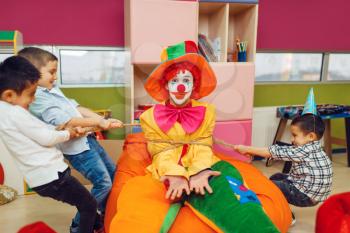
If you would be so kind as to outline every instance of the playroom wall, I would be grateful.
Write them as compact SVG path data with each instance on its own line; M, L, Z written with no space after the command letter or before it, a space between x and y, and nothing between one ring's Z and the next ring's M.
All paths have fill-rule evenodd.
M259 7L257 46L258 51L296 51L319 52L350 52L350 29L347 25L350 9L350 2L346 0L325 0L293 1L259 0ZM293 104L304 104L306 96L310 87L314 87L316 102L321 103L344 104L350 104L350 83L334 84L327 83L309 84L287 84L262 84L255 85L254 107L290 105ZM343 118L338 120L332 120L332 136L345 138L345 131Z
M38 0L34 1L18 0L16 1L3 1L0 5L0 30L18 30L23 33L25 44L73 45L90 46L124 46L124 0L108 0L100 1L94 0L84 1L54 0L50 1ZM350 29L347 25L350 9L350 2L346 0L325 0L293 1L259 0L259 19L257 45L258 51L291 51L328 52L339 51L350 52L349 40L350 36ZM71 89L65 88L64 93L69 97L74 98L82 104L94 109L106 108L111 107L114 116L124 119L124 105L123 88L79 88ZM296 104L303 104L310 84L275 84L263 85L257 84L255 88L254 107ZM322 84L312 84L315 89L317 103L350 104L349 90L350 84ZM342 122L335 121L332 134L338 136L344 136L344 130ZM111 136L119 139L122 134L117 132Z

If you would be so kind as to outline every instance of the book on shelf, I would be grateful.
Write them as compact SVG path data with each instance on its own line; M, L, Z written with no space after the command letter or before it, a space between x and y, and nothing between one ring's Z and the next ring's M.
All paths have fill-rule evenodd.
M218 60L214 52L214 50L210 42L206 36L202 34L199 34L198 37L198 45L200 53L206 58L208 62L217 62Z

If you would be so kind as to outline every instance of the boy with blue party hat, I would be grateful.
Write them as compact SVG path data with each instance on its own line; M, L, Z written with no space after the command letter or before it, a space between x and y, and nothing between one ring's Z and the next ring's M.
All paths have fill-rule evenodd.
M301 115L293 118L290 129L292 135L291 139L293 146L285 146L273 145L267 148L260 148L241 145L236 145L235 150L242 154L249 156L254 155L267 158L272 158L277 160L290 161L293 163L289 174L278 173L271 176L270 178L280 189L290 204L300 207L308 207L313 206L327 199L331 191L332 179L333 174L331 162L321 146L320 139L322 138L325 128L324 124L320 116L318 116L313 90L311 87L308 97ZM293 215L293 221L295 219Z

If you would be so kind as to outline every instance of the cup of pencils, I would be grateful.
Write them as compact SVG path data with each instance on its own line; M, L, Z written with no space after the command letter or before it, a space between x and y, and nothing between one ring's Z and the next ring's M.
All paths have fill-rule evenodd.
M249 42L245 41L240 42L237 38L236 48L237 46L238 56L238 62L246 62L247 60L247 47L248 43Z

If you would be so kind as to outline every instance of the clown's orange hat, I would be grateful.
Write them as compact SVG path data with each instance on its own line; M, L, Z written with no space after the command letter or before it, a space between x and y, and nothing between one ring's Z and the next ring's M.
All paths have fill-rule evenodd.
M160 102L165 101L169 99L169 95L168 90L165 89L165 85L167 80L164 80L167 72L167 68L174 64L178 64L186 62L191 64L198 68L199 72L198 76L193 77L200 80L195 80L195 86L192 93L191 98L194 99L199 99L208 95L215 89L216 85L216 77L213 71L208 63L203 56L199 55L197 45L192 41L184 41L184 42L168 47L163 50L161 54L161 59L162 63L154 69L154 70L149 76L146 81L145 86L146 91L150 94L151 97Z

